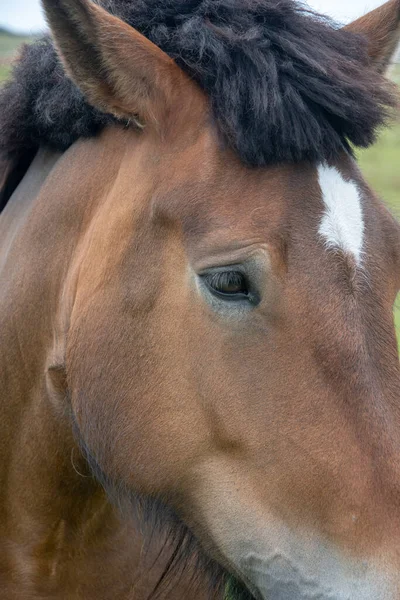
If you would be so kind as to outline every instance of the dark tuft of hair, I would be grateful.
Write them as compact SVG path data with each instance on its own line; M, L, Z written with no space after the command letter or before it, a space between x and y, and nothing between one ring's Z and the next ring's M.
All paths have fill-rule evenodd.
M369 63L366 40L336 26L327 19L306 10L301 3L291 0L103 0L98 3L138 30L173 58L208 95L219 131L227 144L234 149L245 163L257 166L286 161L326 160L353 146L368 147L375 139L377 129L385 123L394 101L386 80L373 71ZM64 73L50 38L45 38L29 47L25 47L12 79L0 93L0 153L11 155L43 144L63 151L79 138L93 136L114 119L88 105L80 92Z

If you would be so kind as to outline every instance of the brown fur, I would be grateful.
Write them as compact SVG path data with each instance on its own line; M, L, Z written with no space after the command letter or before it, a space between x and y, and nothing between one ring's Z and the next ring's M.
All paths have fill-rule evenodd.
M386 71L400 40L400 0L390 0L390 1L374 10L350 24L346 29L352 31L366 35L369 41L369 52L372 63L378 72L383 73Z
M149 118L143 131L108 126L99 138L78 142L63 155L41 150L0 218L0 393L0 581L4 598L38 600L147 600L174 550L162 531L152 534L131 498L148 497L167 505L199 542L198 550L235 575L243 575L228 556L238 533L278 517L294 530L306 530L311 544L321 536L351 560L369 562L378 556L395 578L399 569L400 419L400 372L392 312L393 303L400 284L400 230L396 222L364 182L352 159L344 153L335 165L345 177L358 182L362 190L367 243L363 271L355 272L347 257L326 251L316 234L323 208L314 165L303 163L251 169L220 145L209 116L207 100L197 87L137 35L122 28L126 51L107 36L117 22L97 8L79 14L79 20L103 33L103 19L107 19L101 52L119 56L113 75L119 110ZM214 265L248 263L262 295L260 304L243 316L214 309L200 290L197 274ZM222 586L211 591L209 573L196 570L196 554L179 577L173 577L159 591L160 597L178 600L221 598ZM75 36L89 35L82 25L72 34L67 9L89 10L83 0L55 2L46 2L60 50L77 80L86 76L74 69ZM127 100L125 82L135 77L135 49L149 54L144 85L157 88ZM92 474L79 440L110 484L110 499ZM109 87L90 82L90 96L114 105ZM118 498L124 510L110 502Z

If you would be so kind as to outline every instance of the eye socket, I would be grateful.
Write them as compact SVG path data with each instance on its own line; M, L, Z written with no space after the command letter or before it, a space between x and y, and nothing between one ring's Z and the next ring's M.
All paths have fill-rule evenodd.
M245 275L239 271L235 270L219 271L202 275L202 278L211 293L226 300L250 299L250 295L249 286Z

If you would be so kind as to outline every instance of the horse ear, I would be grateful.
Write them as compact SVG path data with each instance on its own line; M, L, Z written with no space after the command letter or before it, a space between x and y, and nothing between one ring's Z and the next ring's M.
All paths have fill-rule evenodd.
M362 34L368 39L369 45L369 54L373 65L379 73L384 73L389 65L399 43L400 39L400 0L391 0L381 6L348 25L345 29L354 33Z
M161 123L178 97L186 81L183 73L171 59L155 45L127 24L110 14L90 0L42 0L45 11L59 55L69 75L81 90L89 102L104 112L113 114L120 118L138 120L142 123Z

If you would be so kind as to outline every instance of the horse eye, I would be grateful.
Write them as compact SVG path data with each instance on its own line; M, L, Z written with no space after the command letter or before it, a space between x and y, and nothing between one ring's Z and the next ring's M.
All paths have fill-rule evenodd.
M207 286L212 293L218 296L223 297L226 299L241 299L249 297L249 287L245 275L238 271L222 271L203 275L202 277Z

